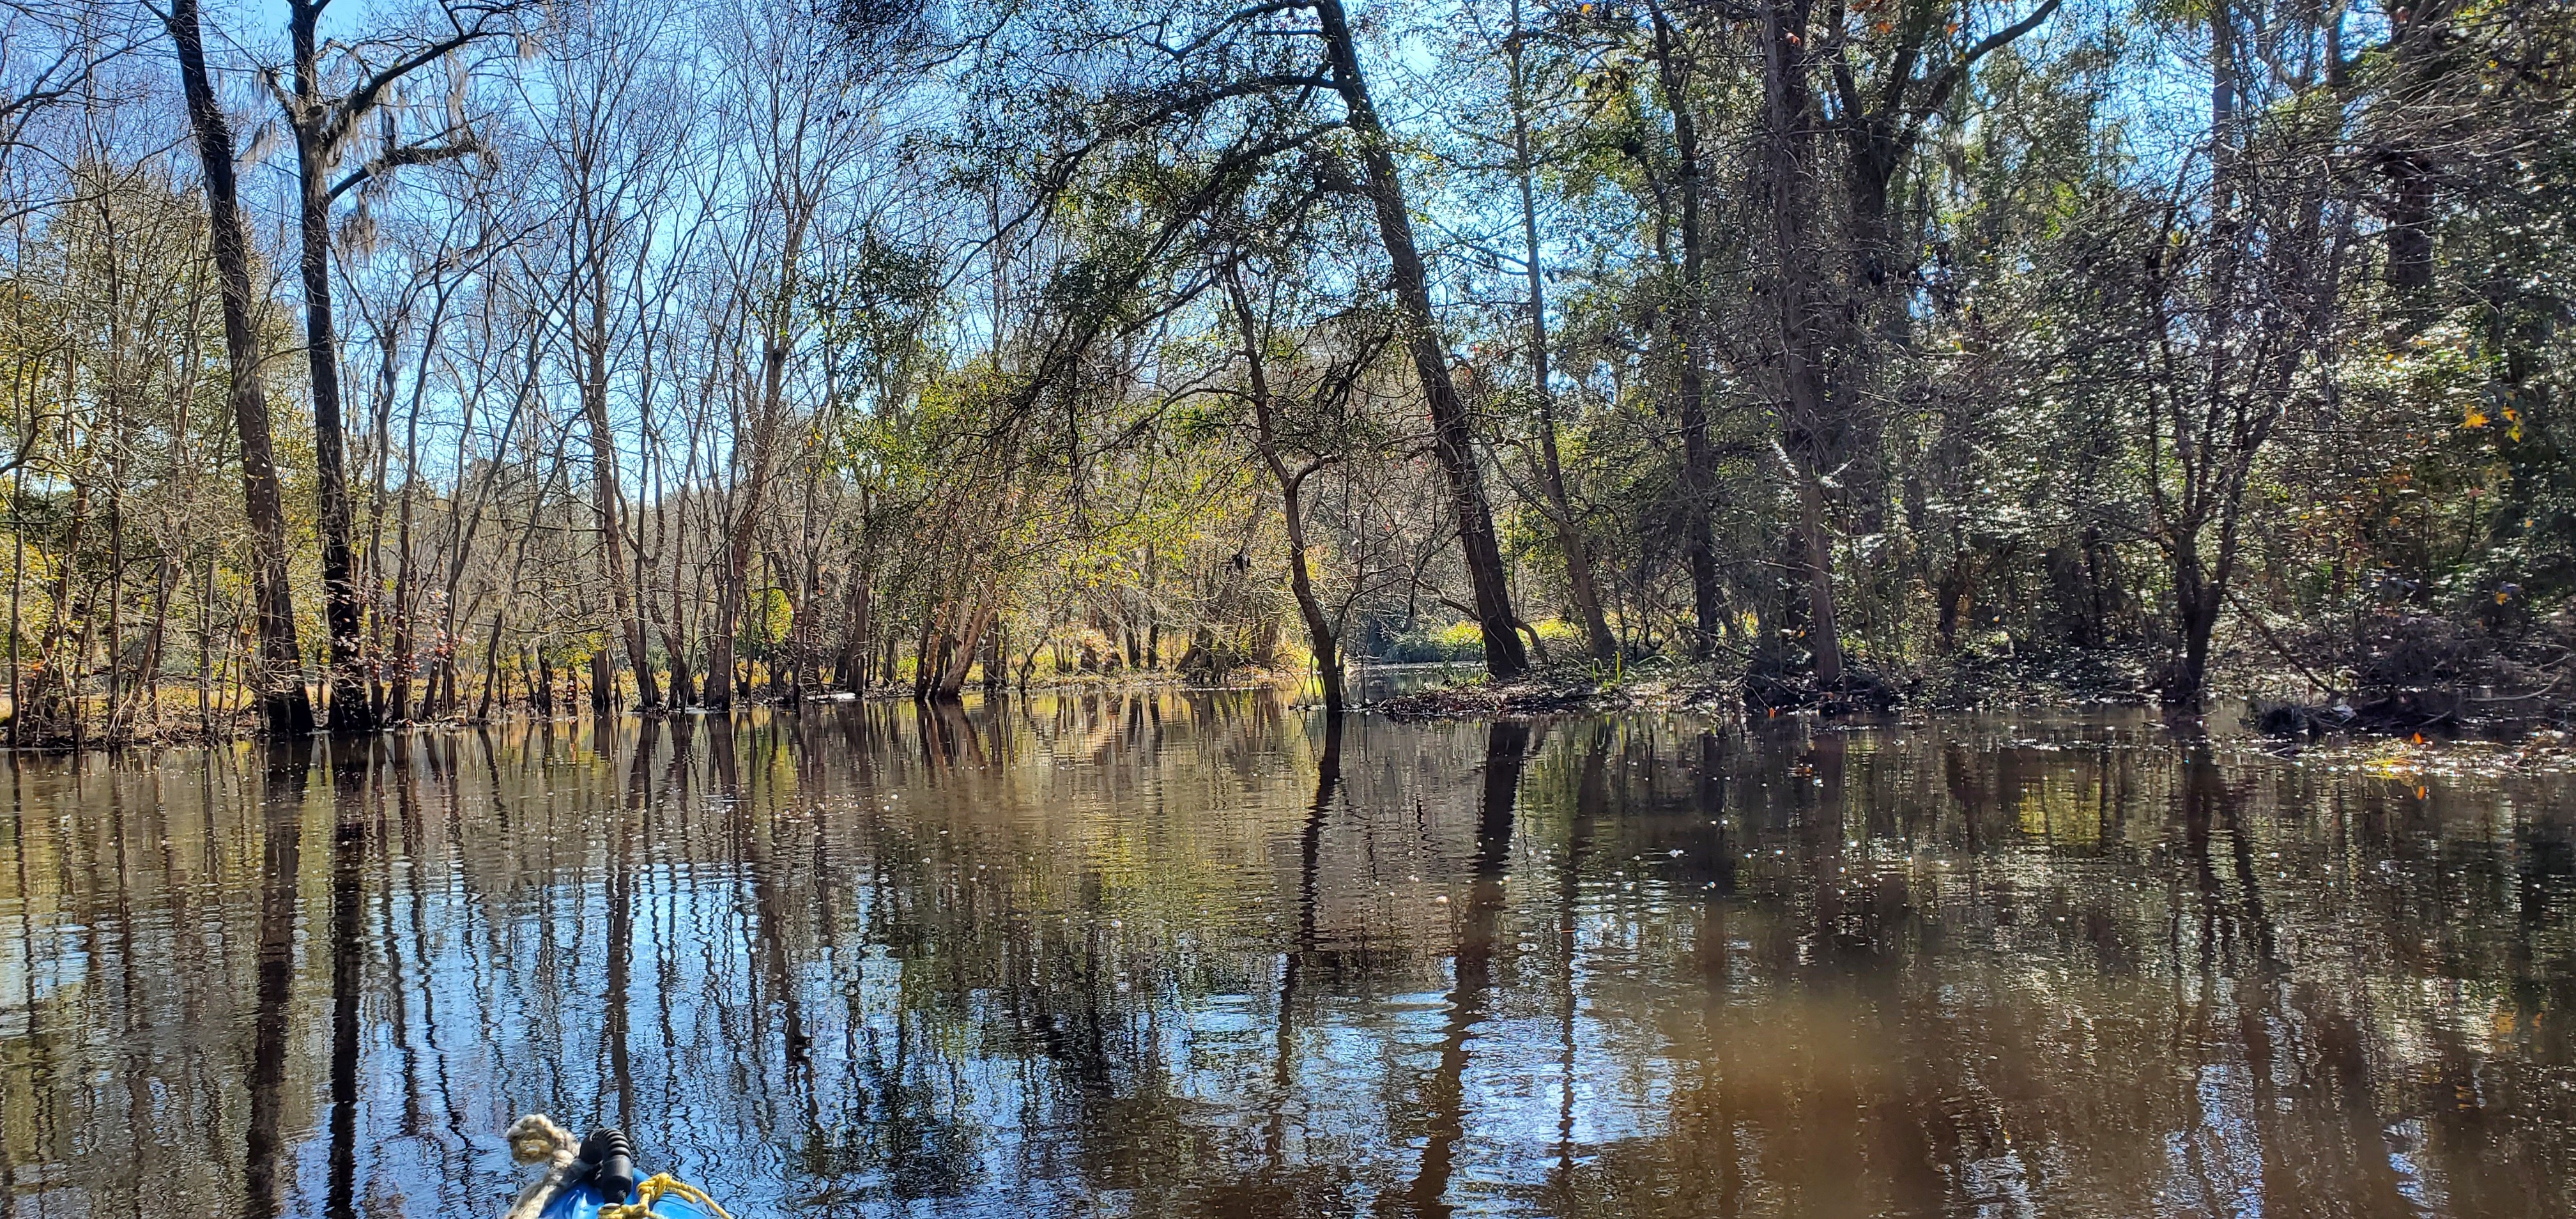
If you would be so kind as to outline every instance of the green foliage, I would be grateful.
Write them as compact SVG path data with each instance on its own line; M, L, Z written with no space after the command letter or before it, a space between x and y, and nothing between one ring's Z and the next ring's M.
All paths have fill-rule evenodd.
M1392 663L1478 662L1483 659L1484 651L1480 628L1474 622L1457 622L1440 627L1423 627L1395 637L1379 652L1379 658Z
M1615 673L1655 656L1755 669L1789 690L1834 659L1925 689L2136 673L2217 636L2221 665L2279 667L2288 648L2329 669L2391 618L2438 621L2407 638L2546 639L2575 597L2576 131L2569 6L2503 2L2430 10L2262 9L2180 0L2074 8L1854 2L1784 30L1721 8L1627 3L1358 6L1355 79L1296 11L1113 3L1010 6L934 65L866 14L838 29L804 8L709 9L614 44L559 30L463 75L489 149L359 188L335 263L372 670L459 685L532 649L569 665L637 630L650 656L701 679L723 644L793 682L938 674L942 656L1016 674L1222 673L1296 654L1317 622L1347 656L1473 664L1483 642L1458 541L1468 504L1444 474L1414 345L1445 353L1517 606L1552 655L1596 652L1575 590L1586 572ZM31 125L11 162L34 199L0 279L0 390L12 445L17 641L101 693L154 634L159 678L243 672L248 554L204 212L177 111L101 97L78 124ZM301 635L320 641L316 436L291 367L302 336L284 299L257 304ZM2212 21L2234 35L2232 125L2209 128ZM1429 333L1389 250L1390 215L1410 222L1427 277ZM352 168L435 116L406 101L348 150ZM1365 84L1389 129L1375 150L1343 87ZM550 71L629 84L582 103Z
M745 609L736 642L737 654L756 659L766 659L778 643L788 638L794 624L793 604L785 590L775 587L765 587L753 591L751 601Z

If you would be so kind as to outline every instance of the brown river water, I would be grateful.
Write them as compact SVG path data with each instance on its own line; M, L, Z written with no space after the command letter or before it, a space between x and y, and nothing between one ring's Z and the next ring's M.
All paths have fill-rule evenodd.
M251 747L7 764L0 830L0 1216L499 1216L522 1179L499 1134L522 1111L631 1129L645 1162L703 1185L742 1219L771 1215L2563 1216L2576 1212L2576 787L2567 776L2414 774L2177 739L2139 714L1928 717L1859 728L1661 718L1412 725L1355 715L1338 732L1271 694L1028 697L935 711L878 703L734 717L515 724L296 750Z

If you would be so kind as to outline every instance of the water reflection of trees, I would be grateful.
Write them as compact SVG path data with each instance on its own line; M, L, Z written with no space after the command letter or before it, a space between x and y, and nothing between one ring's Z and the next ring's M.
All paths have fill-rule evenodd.
M2564 1205L2568 1118L2571 844L2568 788L2537 780L2396 783L2162 741L2128 722L1941 721L1891 732L1724 731L1657 721L1407 727L1359 717L1336 726L1252 697L1099 694L943 709L843 704L801 715L518 726L319 748L16 767L0 885L0 1203L132 1213L484 1213L515 1178L493 1134L519 1109L628 1124L664 1163L775 1209L874 1214L903 1201L1260 1215L1505 1209L1632 1214L2097 1209L2162 1197L2161 1212L2518 1213Z

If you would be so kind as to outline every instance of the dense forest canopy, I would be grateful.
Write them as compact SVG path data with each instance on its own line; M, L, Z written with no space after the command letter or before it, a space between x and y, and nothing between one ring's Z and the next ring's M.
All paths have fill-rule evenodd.
M1254 4L1105 0L380 0L202 7L198 0L0 2L0 194L10 742L26 744L477 718L511 707L725 707L756 699L1140 675L1312 672L1335 708L1354 659L1471 660L1497 676L1685 672L1763 709L1967 697L2018 683L2152 693L2179 710L2258 685L2323 706L2454 692L2445 710L2565 705L2576 581L2576 419L2570 419L2576 12L2546 1L2200 0L1284 0Z

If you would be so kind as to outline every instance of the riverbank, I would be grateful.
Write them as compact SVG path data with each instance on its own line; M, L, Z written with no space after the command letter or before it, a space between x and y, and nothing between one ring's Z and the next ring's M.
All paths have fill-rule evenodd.
M1934 712L2015 708L2069 709L2106 706L2152 706L2157 702L2152 658L2138 652L2071 650L2048 654L1972 655L1905 674L1854 667L1838 689L1821 690L1804 674L1756 674L1656 661L1613 675L1561 662L1505 683L1470 674L1457 682L1366 700L1360 706L1401 721L1507 718L1659 711L1766 717L1812 713L1830 718L1901 711ZM2284 739L2442 737L2512 739L2576 727L2576 698L2556 697L2552 685L2505 692L2489 686L2361 686L2339 692L2310 673L2251 664L2241 654L2229 657L2208 715L2239 717L2260 735Z
M1806 673L1755 673L1734 666L1678 663L1658 657L1611 674L1590 665L1559 662L1512 681L1494 682L1462 666L1460 681L1369 700L1363 706L1401 721L1681 710L1766 717L1805 713L1835 716L1883 713L1900 709L1951 711L2020 706L2063 708L2096 705L2142 705L2154 702L2136 658L2120 654L2094 653L2076 656L1970 657L1926 671L1894 673L1854 665L1836 688L1822 688Z
M1576 715L1600 715L1642 711L1732 713L1740 707L1742 684L1710 671L1658 663L1614 675L1603 675L1587 667L1548 666L1519 679L1499 683L1477 675L1458 682L1365 700L1358 706L1401 722Z

